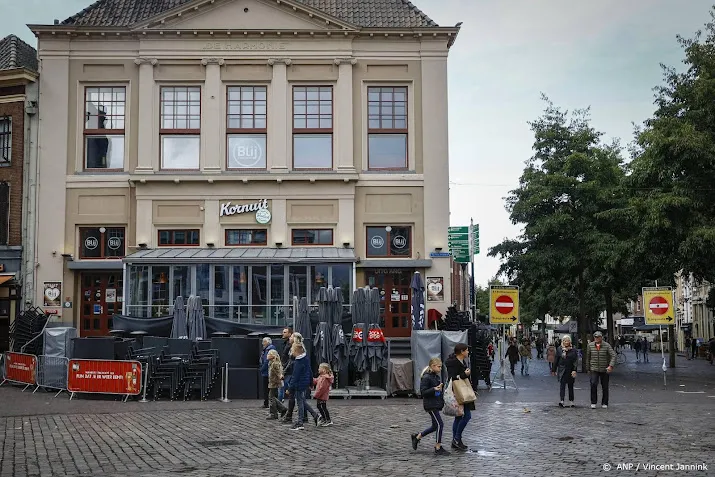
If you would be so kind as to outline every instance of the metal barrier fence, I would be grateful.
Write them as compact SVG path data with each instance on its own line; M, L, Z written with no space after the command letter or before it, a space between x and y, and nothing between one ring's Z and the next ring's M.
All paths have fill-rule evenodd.
M37 367L36 382L37 386L33 392L36 392L39 388L57 390L56 397L64 391L67 391L68 367L69 359L64 357L56 357L41 355L37 357Z
M26 385L23 391L29 387L36 384L37 357L33 355L22 353L4 352L4 377L0 385L1 386L6 382Z

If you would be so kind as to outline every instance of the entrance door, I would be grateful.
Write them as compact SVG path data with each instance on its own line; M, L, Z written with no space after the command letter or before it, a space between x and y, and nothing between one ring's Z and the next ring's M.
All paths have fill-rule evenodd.
M381 315L383 322L384 333L388 337L409 337L411 333L411 293L410 284L412 273L408 270L394 269L382 270L384 269L372 270L365 270L367 284L372 287L376 287L380 290L381 300Z
M81 279L80 336L107 336L112 326L112 315L121 313L123 286L122 272L101 272L97 273L83 273Z

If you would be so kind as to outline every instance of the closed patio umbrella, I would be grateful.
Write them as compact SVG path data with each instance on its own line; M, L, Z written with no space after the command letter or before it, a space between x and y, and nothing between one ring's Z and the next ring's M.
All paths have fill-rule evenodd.
M178 296L175 301L173 309L173 320L171 334L171 338L176 339L188 339L186 309L184 299L182 296Z
M312 339L312 327L310 322L309 309L307 298L304 297L299 300L295 331L299 333L306 339Z
M425 303L424 299L425 287L420 273L416 271L413 276L410 286L412 293L411 308L412 326L414 330L425 330Z

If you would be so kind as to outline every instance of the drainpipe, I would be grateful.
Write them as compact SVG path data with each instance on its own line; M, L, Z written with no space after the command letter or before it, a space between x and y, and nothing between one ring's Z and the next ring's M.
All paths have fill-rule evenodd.
M33 102L25 104L24 113L25 125L23 175L23 202L22 221L23 225L22 238L23 255L22 264L23 275L22 280L22 300L34 305L35 295L35 270L37 207L36 189L38 182L39 169L37 149L37 128L33 128L33 124L38 113L39 85L36 81L27 87L25 100Z

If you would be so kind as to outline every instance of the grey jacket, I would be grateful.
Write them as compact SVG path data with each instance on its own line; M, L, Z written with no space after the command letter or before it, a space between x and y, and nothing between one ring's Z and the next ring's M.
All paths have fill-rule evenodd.
M600 350L597 350L595 342L588 342L586 360L588 372L594 371L595 372L606 372L609 366L613 367L615 366L617 357L615 352L609 343L604 340L601 344Z

